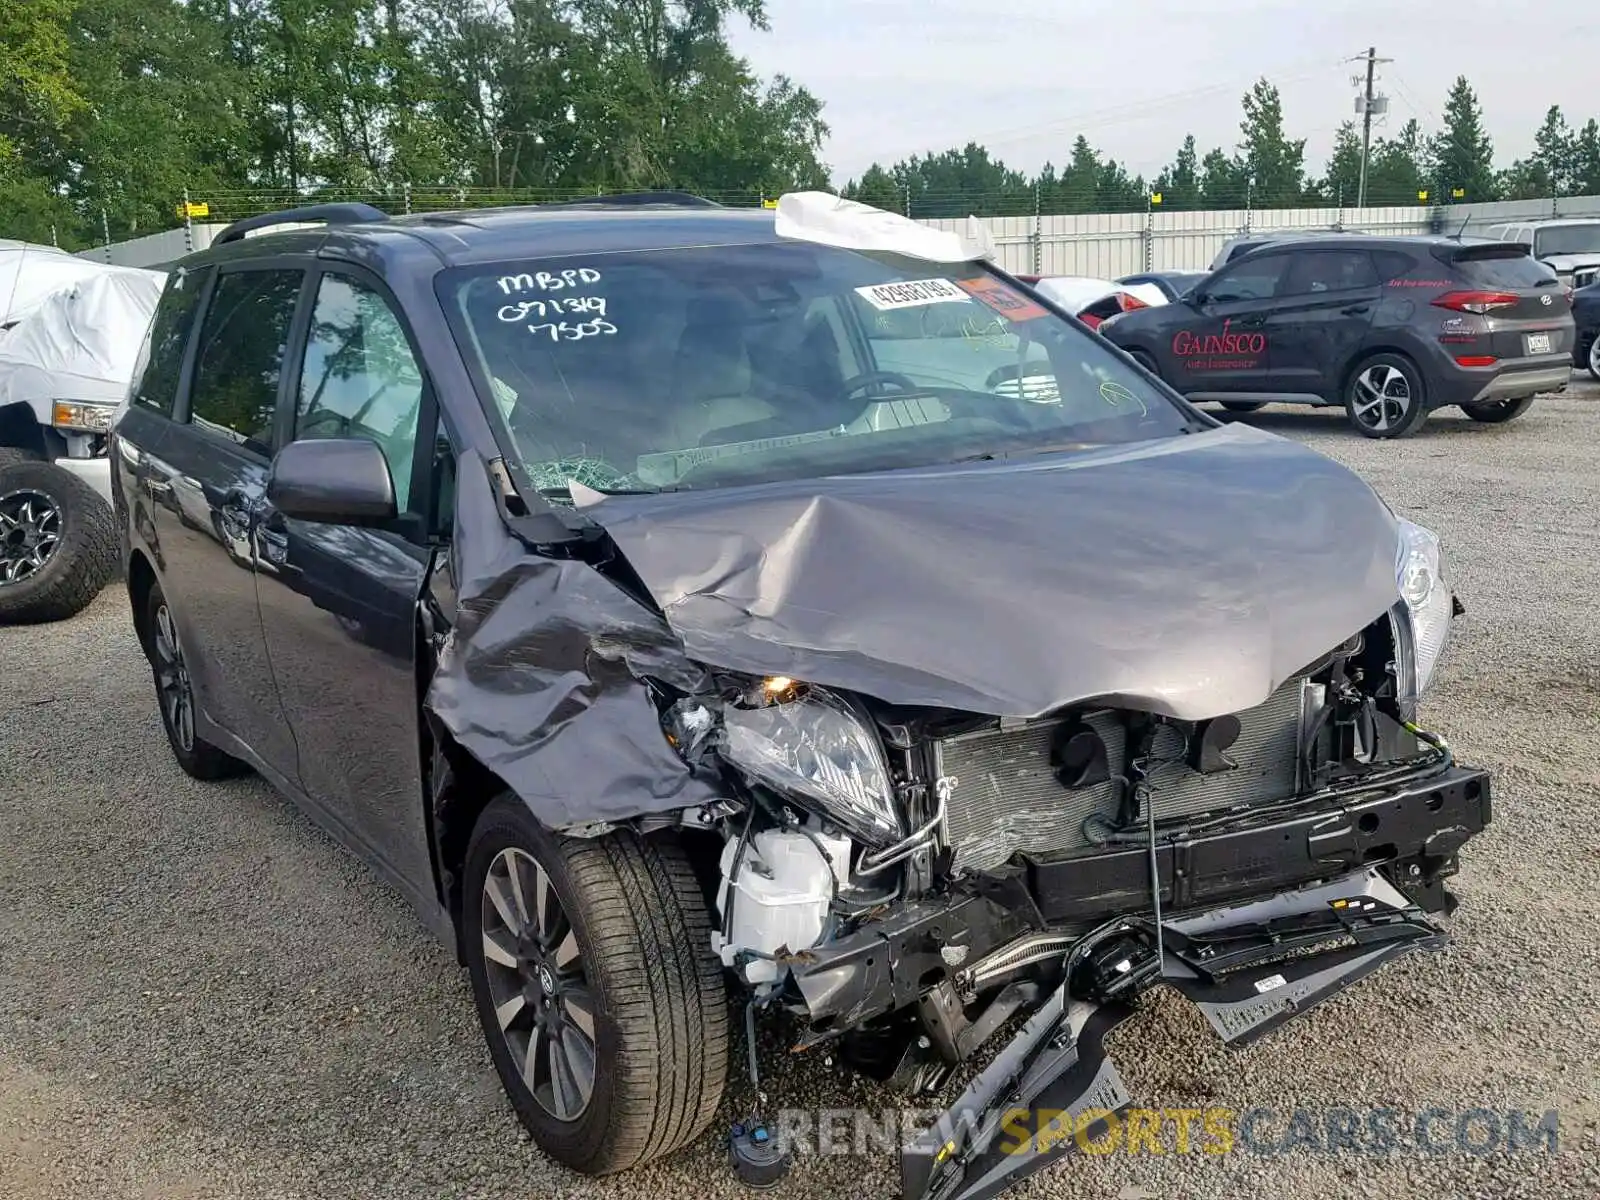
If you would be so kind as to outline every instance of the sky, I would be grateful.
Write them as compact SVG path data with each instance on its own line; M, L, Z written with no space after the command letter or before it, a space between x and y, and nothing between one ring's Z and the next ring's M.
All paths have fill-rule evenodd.
M1186 134L1193 132L1201 155L1218 144L1231 152L1238 140L1241 95L1263 74L1281 89L1288 136L1307 139L1307 170L1320 174L1340 122L1354 116L1356 63L1343 62L1372 46L1394 62L1380 67L1378 90L1390 97L1389 131L1415 116L1427 132L1437 128L1447 89L1458 74L1467 76L1478 94L1500 167L1527 153L1548 106L1559 103L1573 125L1600 114L1600 8L1591 0L1442 0L1104 0L1094 5L1079 0L766 0L770 32L735 27L730 41L764 79L783 72L821 98L830 131L823 153L839 185L871 164L978 142L1009 165L1031 173L1047 161L1064 164L1078 132L1131 170L1150 178L1171 160Z

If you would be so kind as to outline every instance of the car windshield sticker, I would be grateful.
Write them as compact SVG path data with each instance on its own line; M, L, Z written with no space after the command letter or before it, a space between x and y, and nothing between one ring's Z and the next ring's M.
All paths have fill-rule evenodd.
M501 298L516 296L497 307L496 316L500 322L526 325L529 334L555 342L574 342L596 337L608 337L618 333L617 326L609 320L608 301L604 296L585 293L602 282L601 272L595 268L582 267L551 271L527 272L499 276L495 282Z
M959 287L1009 321L1018 322L1031 320L1048 315L1048 311L1042 306L995 278L985 276L959 281Z
M963 290L946 278L927 279L881 284L855 288L856 293L878 310L885 311L943 303L966 301L969 297Z

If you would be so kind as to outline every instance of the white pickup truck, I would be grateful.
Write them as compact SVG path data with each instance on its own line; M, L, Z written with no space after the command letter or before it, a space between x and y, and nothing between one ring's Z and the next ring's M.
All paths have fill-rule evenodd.
M115 530L111 512L106 431L127 387L165 277L160 272L110 267L42 247L12 242L0 248L0 427L0 623L27 623L66 619L85 607L116 572Z

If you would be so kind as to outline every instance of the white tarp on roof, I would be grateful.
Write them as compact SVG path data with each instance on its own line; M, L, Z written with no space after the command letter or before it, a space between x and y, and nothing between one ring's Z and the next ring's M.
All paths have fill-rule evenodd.
M53 247L0 238L0 328L4 328L35 309L49 295L80 280L118 269L72 255Z
M17 402L77 400L120 402L126 393L135 363L165 281L164 273L139 269L98 267L89 275L67 283L35 304L31 312L0 337L0 407Z

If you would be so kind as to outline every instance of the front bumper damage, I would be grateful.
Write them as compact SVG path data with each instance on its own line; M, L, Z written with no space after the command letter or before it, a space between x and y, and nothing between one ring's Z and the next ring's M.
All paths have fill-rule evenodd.
M1443 882L1457 869L1459 848L1492 820L1490 781L1483 771L1452 765L1437 772L1342 796L1335 802L1257 814L1232 824L1158 830L1154 847L1108 848L1042 863L1019 857L1000 871L970 876L946 893L892 908L843 939L805 953L791 968L817 1042L916 1003L933 1048L951 1071L1012 1017L1028 1014L1023 1027L939 1120L901 1153L903 1200L984 1200L1082 1143L1131 1099L1102 1045L1106 1035L1132 1012L1130 1002L1143 988L1163 982L1194 1002L1226 1044L1255 1040L1412 949L1438 949L1447 939L1429 915L1454 909ZM915 1049L891 1073L902 1083L915 1078ZM1151 905L1151 878L1159 880L1160 909Z
M1447 939L1421 909L1371 867L1324 885L1162 922L1160 978L1195 1003L1226 1044L1248 1043L1343 990L1385 964L1413 950L1441 948ZM1134 1011L1124 1002L1099 1003L1073 998L1070 979L1049 996L989 1067L979 1074L950 1108L901 1152L901 1200L987 1200L1084 1143L1099 1139L1110 1120L1132 1100L1104 1047L1105 1036Z

